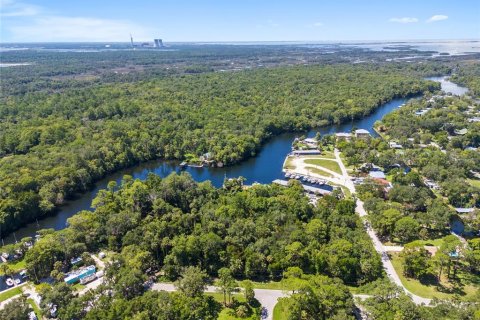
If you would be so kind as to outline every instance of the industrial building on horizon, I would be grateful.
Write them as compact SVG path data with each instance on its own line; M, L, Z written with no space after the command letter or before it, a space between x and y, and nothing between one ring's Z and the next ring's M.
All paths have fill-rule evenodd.
M154 39L154 47L159 48L160 48L164 47L162 39Z
M154 39L154 40L153 44L148 42L144 42L139 45L135 44L133 38L133 37L130 33L130 40L132 48L134 49L138 47L145 48L164 48L163 40L161 39Z

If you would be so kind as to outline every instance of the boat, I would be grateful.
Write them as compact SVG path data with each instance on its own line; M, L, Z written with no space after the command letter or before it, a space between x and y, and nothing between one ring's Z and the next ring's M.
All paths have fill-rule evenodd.
M188 164L189 167L199 168L203 168L204 165L202 164Z
M285 177L288 178L290 178L291 175L288 171L286 174L285 172Z
M11 278L7 278L5 282L6 282L7 286L11 287L15 285L13 284L15 284L13 279Z
M183 161L184 162L181 162L179 166L180 166L181 169L185 169L186 165L187 167L187 162Z

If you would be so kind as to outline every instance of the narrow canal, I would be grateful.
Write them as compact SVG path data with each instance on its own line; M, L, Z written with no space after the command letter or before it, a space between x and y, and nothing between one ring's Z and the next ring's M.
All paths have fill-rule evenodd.
M255 182L262 183L270 183L275 179L283 178L282 169L283 162L286 156L291 150L291 145L294 138L300 135L299 133L286 133L270 139L262 148L256 157L251 158L236 165L224 168L196 168L188 167L185 171L191 174L196 181L210 180L215 187L220 187L223 183L225 177L235 177L242 176L246 178L246 183L251 184ZM124 175L129 175L139 179L145 179L151 171L163 178L173 172L180 172L179 162L173 161L158 160L141 164L127 169L121 170L97 182L93 189L74 200L69 201L58 210L57 214L30 224L16 231L3 240L5 244L14 242L28 236L33 236L38 229L52 228L58 230L66 227L67 218L82 210L91 210L91 204L99 190L106 188L109 181L120 181ZM377 108L375 112L364 118L340 125L332 125L309 131L307 135L312 138L318 131L323 135L338 132L349 132L353 128L360 128L369 130L373 136L377 134L372 129L375 122L380 119L406 102L408 98L400 98L391 101ZM446 77L432 77L427 79L440 82L445 92L459 95L463 94L468 90L449 81Z

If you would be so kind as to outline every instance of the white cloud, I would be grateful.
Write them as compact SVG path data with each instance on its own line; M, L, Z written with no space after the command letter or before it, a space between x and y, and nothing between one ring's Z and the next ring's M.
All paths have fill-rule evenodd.
M414 23L418 22L418 19L414 17L402 17L400 18L392 18L388 20L391 22L393 22L405 24L410 23Z
M154 32L132 22L120 20L104 19L85 17L43 16L34 19L27 25L16 25L9 28L9 30L16 41L33 41L38 42L47 41L51 42L60 41L128 41L130 33L135 39L142 40L149 39L154 37Z
M317 22L313 23L314 28L315 27L319 27L323 26L323 23L321 22Z
M41 12L40 7L33 5L12 1L14 0L0 0L0 17L12 17L33 16L37 15Z
M428 23L435 22L445 20L449 19L448 18L448 16L444 15L435 15L431 17L427 20Z

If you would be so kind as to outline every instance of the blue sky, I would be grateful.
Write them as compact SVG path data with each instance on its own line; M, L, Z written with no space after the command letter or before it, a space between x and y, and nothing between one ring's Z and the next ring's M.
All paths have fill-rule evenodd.
M137 0L133 1L105 0L81 0L77 1L55 0L0 0L1 42L120 41L128 41L130 32L139 41L159 37L168 42L183 41L318 41L374 40L440 39L480 39L480 0L332 0L293 0L289 1L279 0Z

